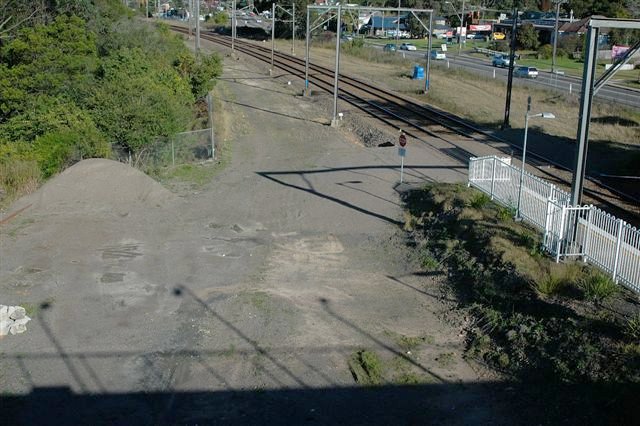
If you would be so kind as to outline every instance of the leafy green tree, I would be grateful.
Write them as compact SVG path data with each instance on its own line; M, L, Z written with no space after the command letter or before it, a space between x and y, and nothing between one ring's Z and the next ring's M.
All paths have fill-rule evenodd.
M409 15L406 19L406 24L410 32L413 36L423 37L427 35L427 31L413 14L409 14ZM429 25L428 20L428 16L419 15L422 21L425 25Z
M528 49L533 50L537 49L538 45L539 45L538 34L533 25L528 23L520 27L517 33L517 41L520 47L524 49Z
M538 50L538 57L541 59L548 59L552 58L553 54L553 48L550 44L546 44L541 46Z
M0 162L24 159L37 161L45 178L62 170L62 168L82 159L96 157L108 157L110 153L110 148L103 134L99 131L88 112L66 99L61 97L56 98L44 95L27 98L25 112L12 117L0 126L0 140L4 146L2 150L5 154L4 158L0 158Z
M87 30L84 21L76 17L59 16L52 24L23 28L18 35L0 50L0 60L5 63L0 83L0 87L11 87L11 90L0 92L0 112L6 114L23 111L25 97L31 94L47 93L54 96L62 94L73 99L82 98L93 83L93 76L98 60L95 39L95 35Z
M158 69L150 59L139 49L123 49L117 53L106 58L100 68L98 88L89 103L94 120L113 145L135 157L141 153L158 137L166 137L185 129L192 115L192 106L194 99L189 86L176 70L169 68Z
M222 73L222 64L218 55L201 55L196 59L189 52L185 52L178 57L174 63L175 67L178 71L190 84L192 93L197 99L202 98L214 87L216 78Z

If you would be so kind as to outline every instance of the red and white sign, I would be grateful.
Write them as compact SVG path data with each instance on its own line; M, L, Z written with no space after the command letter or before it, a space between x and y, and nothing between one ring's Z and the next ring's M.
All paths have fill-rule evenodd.
M470 25L469 28L470 31L491 31L492 29L492 25L490 24L480 24L476 25Z
M402 133L399 137L399 144L401 147L405 147L407 142L406 136L403 134Z
M627 46L621 46L613 45L612 48L612 58L613 60L618 59L618 58L623 56L629 49L629 47Z

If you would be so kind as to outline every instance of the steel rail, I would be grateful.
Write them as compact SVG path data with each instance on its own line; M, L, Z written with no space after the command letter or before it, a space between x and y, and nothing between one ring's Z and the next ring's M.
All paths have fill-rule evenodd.
M365 92L391 103L398 107L447 129L476 141L483 142L489 141L502 143L518 151L522 151L521 147L509 141L496 136L460 118L379 87L350 76L341 75L339 80L352 86L358 90ZM411 121L410 119L352 93L341 87L341 99L395 128L400 128L397 123L373 113L368 109L362 103L420 131L448 143L457 149L467 152L464 148L425 128ZM625 209L605 197L633 203L640 203L638 199L606 184L592 177L587 178L592 184L608 191L613 195L601 193L598 189L585 188L585 192L595 200L618 209ZM571 172L569 168L534 152L528 154L536 160L537 165L532 165L541 173L548 176L558 182L570 186L570 181L553 173L547 168L541 167L551 165L563 172ZM293 71L293 75L303 78L304 70L291 67L291 63L303 68L305 60L276 51L277 56L288 63L279 62L278 67L286 71ZM250 51L243 52L263 61L270 62L270 57L266 59L266 53L271 54L271 50L245 41L236 42ZM228 47L229 43L224 36L202 35L206 39ZM310 68L328 77L333 70L329 68L314 64L310 64ZM324 90L330 92L334 89L316 75L315 84ZM434 145L411 131L408 135L437 149ZM176 31L185 32L185 28L177 27L171 27ZM465 128L470 131L483 136L482 138L460 128ZM462 159L450 153L445 154L462 161ZM492 147L502 152L508 153L499 147ZM440 120L430 116L435 114ZM344 96L347 93L351 98ZM393 101L393 98L402 102ZM408 104L415 109L409 108Z

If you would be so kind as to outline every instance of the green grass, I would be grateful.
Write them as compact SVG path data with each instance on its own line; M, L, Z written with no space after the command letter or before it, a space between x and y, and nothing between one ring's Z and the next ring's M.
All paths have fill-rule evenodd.
M635 314L631 316L626 320L625 327L625 334L630 338L635 341L640 342L640 312L636 312Z
M368 350L361 350L353 353L348 362L348 365L354 379L357 383L368 386L381 384L383 380L383 369L382 362L376 353Z
M248 295L249 301L252 305L258 309L266 312L270 312L270 297L267 293L263 292L253 292Z
M586 298L591 301L597 304L600 304L616 295L616 294L620 292L620 286L613 281L610 277L598 271L593 271L586 276L579 282L579 286L584 292Z
M424 344L433 344L435 340L434 340L433 336L426 335L420 336L408 336L388 330L385 330L385 334L393 339L397 346L404 352L415 350L415 349Z
M442 353L438 355L435 359L438 364L439 367L444 369L450 367L455 363L454 354L450 352L446 353Z
M640 370L627 368L640 362L640 351L634 350L640 331L640 315L626 318L621 312L638 312L637 301L605 275L582 263L557 264L547 255L531 252L540 239L530 234L536 231L512 220L503 221L497 217L503 208L491 202L478 209L470 207L472 200L479 198L477 190L456 185L432 184L402 195L409 214L421 220L420 225L409 231L409 245L417 250L424 250L440 261L448 279L448 287L459 302L460 309L472 319L466 331L468 344L466 355L522 379L544 380L550 383L567 383L602 382L640 384ZM435 361L444 368L455 358L440 353ZM610 301L617 311L600 309L600 303Z
M535 290L541 294L547 296L549 296L560 293L561 290L565 287L566 283L562 276L558 276L552 273L549 273L544 275L541 279L535 281Z

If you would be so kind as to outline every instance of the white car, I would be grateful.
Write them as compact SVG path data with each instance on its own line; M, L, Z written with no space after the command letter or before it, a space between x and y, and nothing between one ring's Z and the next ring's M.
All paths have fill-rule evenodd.
M412 44L408 43L402 43L400 47L400 50L415 51L417 50L416 46Z
M436 50L432 50L431 53L431 59L436 60L446 60L446 55L444 52Z

